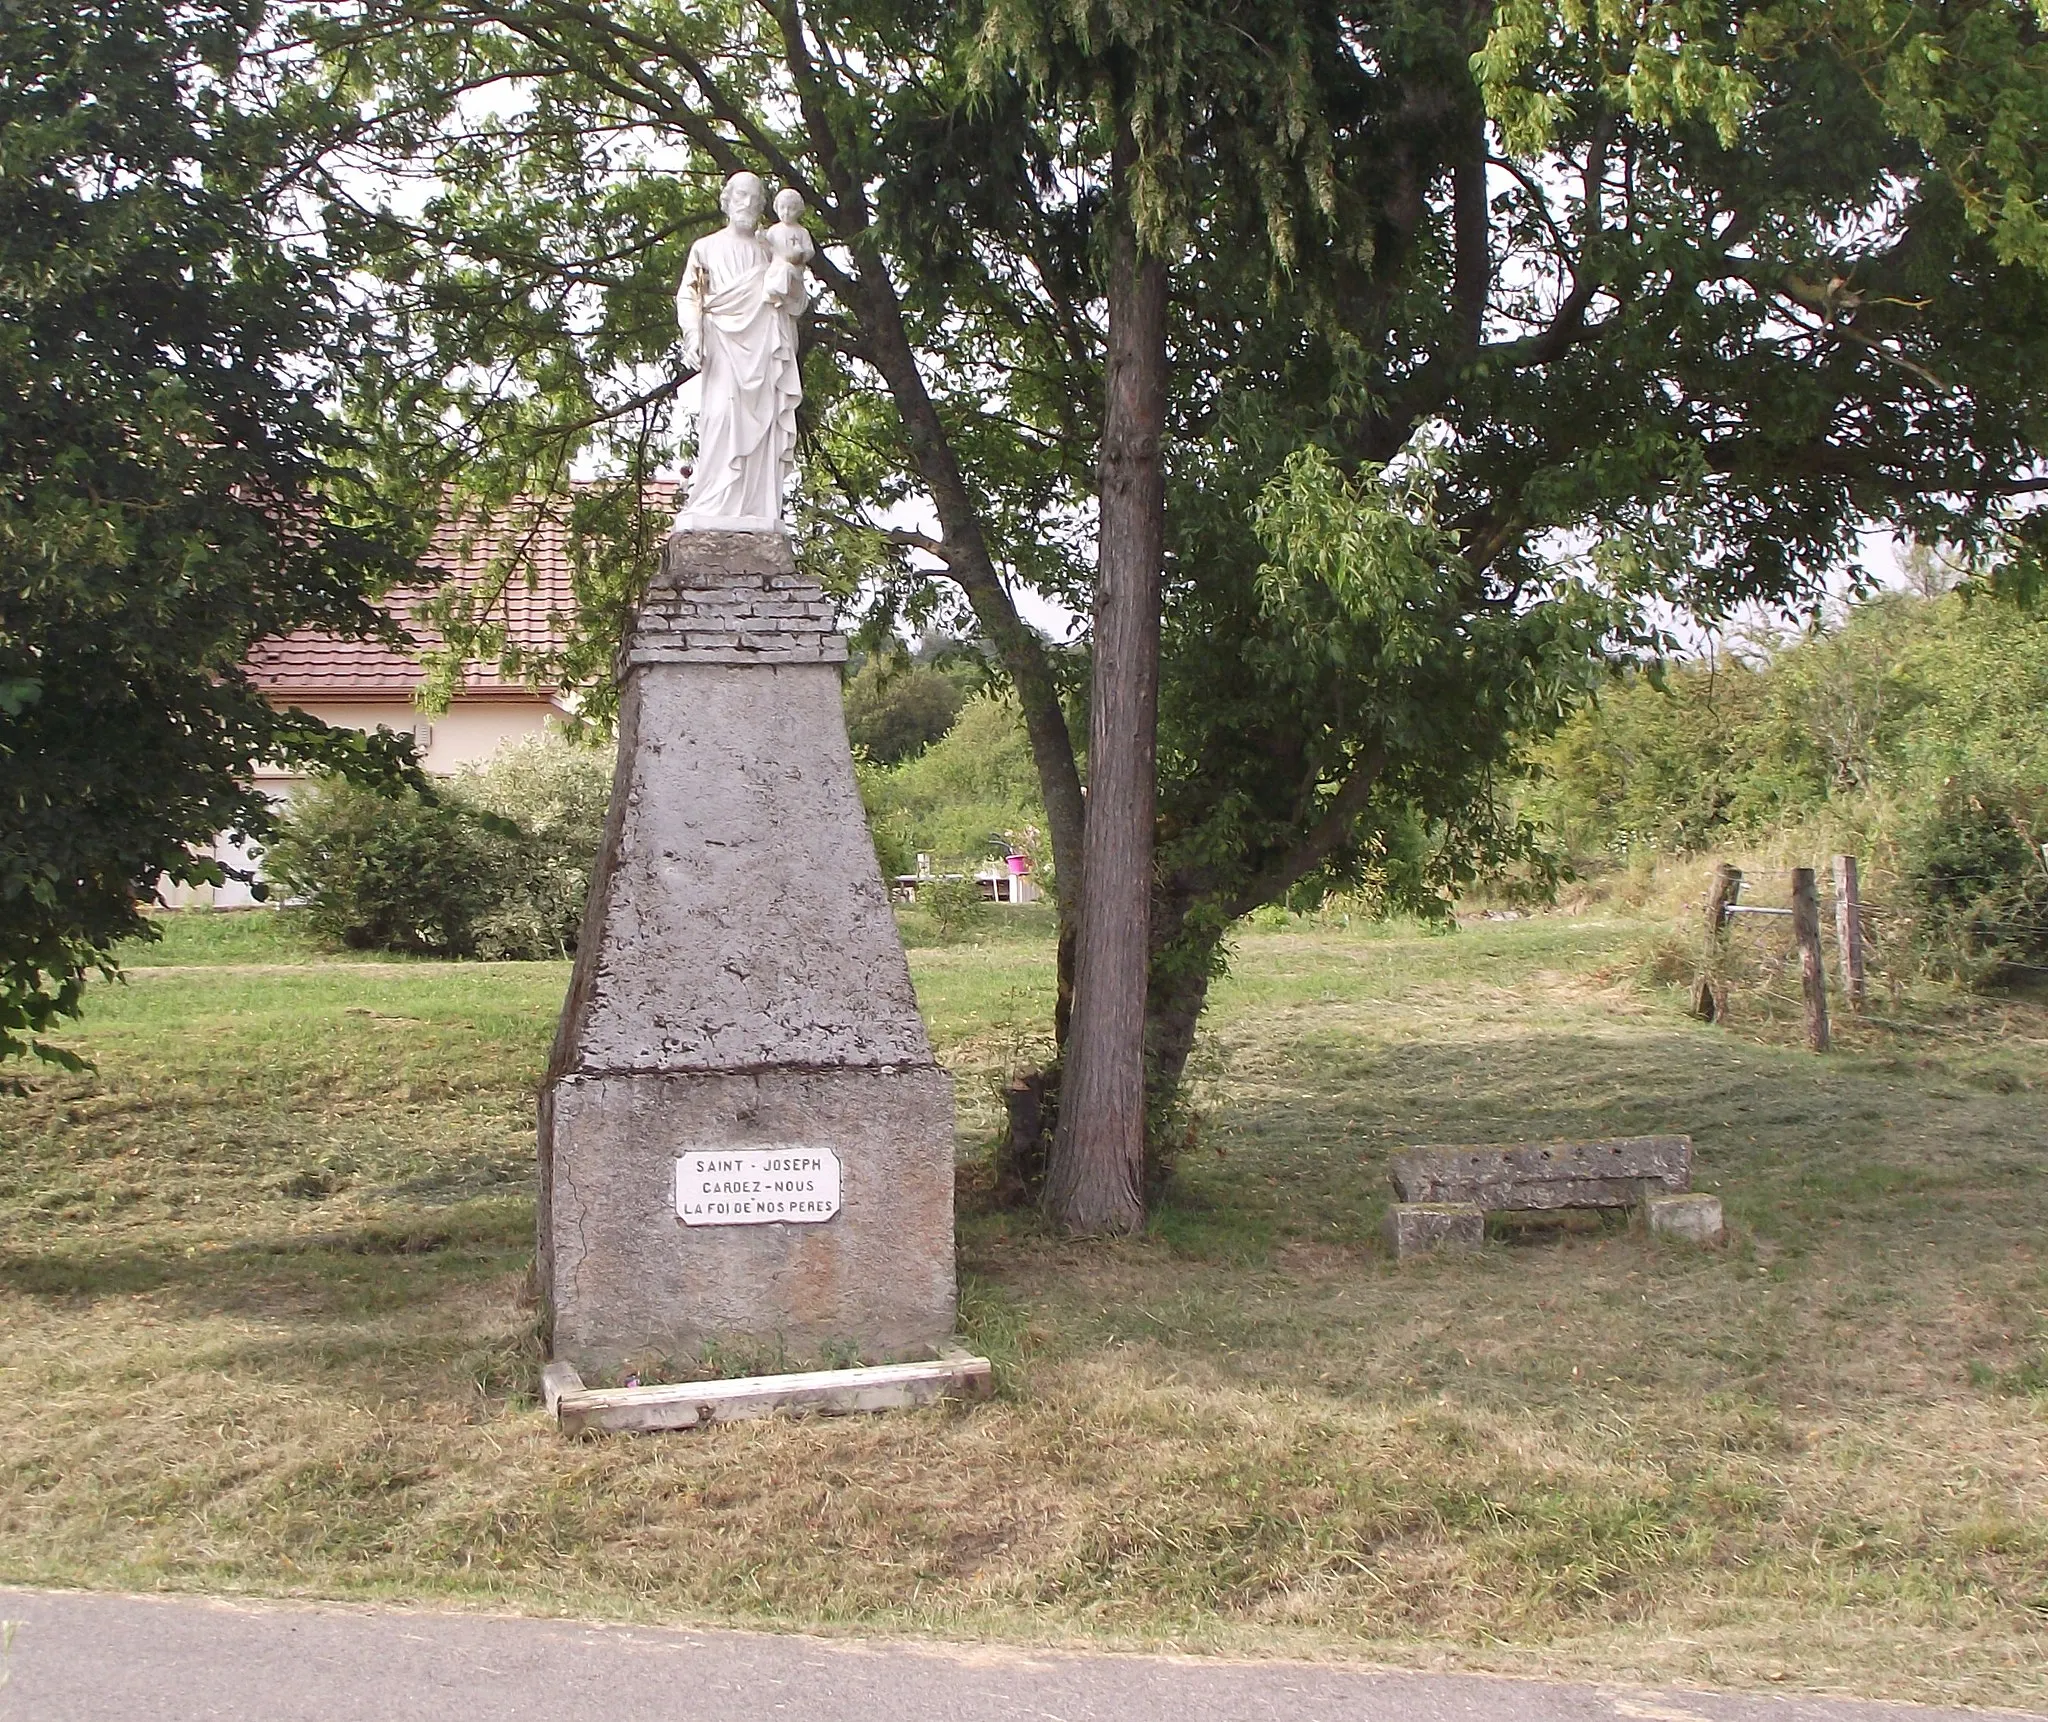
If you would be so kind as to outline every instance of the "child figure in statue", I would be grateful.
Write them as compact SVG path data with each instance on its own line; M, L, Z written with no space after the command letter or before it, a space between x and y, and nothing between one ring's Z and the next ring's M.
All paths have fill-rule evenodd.
M792 307L800 312L809 299L805 271L816 250L814 241L800 221L806 207L802 195L794 189L783 189L773 200L777 220L763 234L775 255L766 275L765 295L769 303Z

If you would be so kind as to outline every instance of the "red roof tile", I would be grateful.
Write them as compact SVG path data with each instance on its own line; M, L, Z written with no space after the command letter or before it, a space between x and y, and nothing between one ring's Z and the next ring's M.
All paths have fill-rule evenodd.
M424 563L446 572L447 583L466 584L480 579L493 555L514 554L519 564L491 618L505 624L511 644L538 650L556 641L574 606L571 566L563 524L553 517L536 522L512 516L495 539L489 529L470 533L462 523L444 523L436 532ZM271 699L409 700L425 675L416 657L377 641L355 641L305 629L286 637L257 643L246 665L257 687ZM381 604L406 629L419 653L440 646L443 636L414 613L436 590L434 586L394 588ZM472 661L465 666L465 693L471 698L543 697L500 675L497 664ZM662 512L675 507L677 484L657 481L646 486L648 506Z

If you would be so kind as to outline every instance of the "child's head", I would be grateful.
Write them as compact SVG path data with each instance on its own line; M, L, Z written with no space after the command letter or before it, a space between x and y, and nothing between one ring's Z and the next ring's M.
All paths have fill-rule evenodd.
M778 222L796 224L805 211L805 202L801 194L793 188L786 188L776 194L773 205Z

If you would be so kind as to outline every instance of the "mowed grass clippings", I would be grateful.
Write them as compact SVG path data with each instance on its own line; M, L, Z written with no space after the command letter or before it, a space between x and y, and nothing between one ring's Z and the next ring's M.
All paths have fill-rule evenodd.
M0 1120L0 1575L17 1582L384 1598L612 1616L1321 1655L2024 1704L2048 1698L2048 1124L2048 1009L2024 997L1890 1042L1876 1029L1833 1058L1683 1020L1675 1000L1624 984L1644 929L1556 917L1425 938L1307 928L1245 935L1195 1065L1199 1136L1148 1236L1115 1246L1061 1243L1012 1215L963 1214L964 1326L1000 1367L995 1403L878 1418L744 1424L660 1438L563 1441L539 1411L533 1312L519 1302L531 1250L532 1100L566 975L560 965L326 964L279 920L175 924L147 974L96 992L78 1044L99 1062L88 1078L41 1072ZM1729 1250L1696 1254L1608 1225L1504 1234L1482 1254L1394 1268L1375 1244L1388 1152L1407 1143L1687 1130L1736 1231ZM995 1082L1040 1034L1053 974L1042 927L1002 922L963 945L912 945L921 999L961 1090L963 1153L995 1127Z

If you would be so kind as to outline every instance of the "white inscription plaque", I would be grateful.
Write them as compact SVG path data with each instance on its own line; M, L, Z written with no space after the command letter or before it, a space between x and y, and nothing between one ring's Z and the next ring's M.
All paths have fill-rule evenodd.
M690 1151L677 1158L676 1203L678 1216L689 1226L823 1222L840 1210L840 1162L833 1150L789 1144L773 1144L762 1148Z

